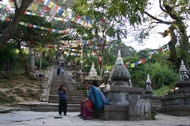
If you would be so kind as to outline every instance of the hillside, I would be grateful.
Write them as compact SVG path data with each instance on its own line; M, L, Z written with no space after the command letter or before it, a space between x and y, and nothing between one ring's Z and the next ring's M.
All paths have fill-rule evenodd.
M34 102L40 101L40 96L42 95L43 85L47 82L47 78L33 78L32 80L27 78L28 77L23 76L23 74L13 74L7 79L6 79L1 76L0 77L0 104L2 105L7 104L11 104L21 102L29 102L27 101Z

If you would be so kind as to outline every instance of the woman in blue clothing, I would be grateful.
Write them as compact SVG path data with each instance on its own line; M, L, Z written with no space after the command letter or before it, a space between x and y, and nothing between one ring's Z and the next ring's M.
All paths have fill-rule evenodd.
M88 91L87 97L86 99L81 101L81 110L79 115L77 116L80 116L86 120L87 119L92 119L93 117L94 110L95 111L101 111L103 110L105 105L110 105L109 101L107 99L104 95L97 87L93 86L91 82L86 82L86 88Z
M60 85L59 90L58 88L59 102L59 108L58 106L59 115L62 115L62 111L63 112L65 116L67 112L67 98L66 87L64 85Z

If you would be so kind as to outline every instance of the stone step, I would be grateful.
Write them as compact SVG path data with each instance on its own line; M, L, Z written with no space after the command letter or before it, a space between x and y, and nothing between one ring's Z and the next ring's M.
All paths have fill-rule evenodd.
M79 101L86 98L85 96L69 96L67 97L68 101ZM57 95L53 95L49 96L49 101L50 103L53 103L51 102L50 101L57 101L58 103L58 99L59 100ZM54 102L54 103L55 103L56 102Z
M34 107L33 110L38 111L58 111L58 105L59 100L57 92L57 90L61 84L65 84L67 85L68 107L68 111L75 112L79 112L80 110L80 100L81 100L85 99L87 94L85 89L83 90L78 90L78 87L81 85L78 83L74 83L72 79L71 71L67 71L67 69L65 69L65 71L64 76L58 77L56 74L56 72L57 66L54 66L54 72L52 80L50 87L49 98L49 104L56 104L57 106L42 106Z
M58 103L54 104L49 103L45 104L20 104L18 105L24 108L31 108L28 110L34 111L43 112L58 111ZM77 104L68 104L67 108L67 112L79 112L80 110L80 105L79 103Z
M73 93L69 92L71 93L67 93L67 96L86 96L87 94L83 92ZM56 92L50 92L50 95L58 95L58 93Z
M44 112L57 111L58 111L58 107L32 107L31 110L32 111ZM80 107L70 108L68 105L67 112L80 112Z
M52 105L46 106L48 105L43 106L39 106L33 107L30 109L33 111L39 111L43 112L54 111L58 111L58 104L54 105ZM80 104L68 104L67 108L67 112L79 112L80 110Z
M76 101L72 100L68 100L68 103L71 104L79 104L80 102L80 100L74 100ZM55 99L49 99L49 103L58 103L59 102L58 98L57 100ZM81 98L81 100L82 100L82 99Z
M74 96L72 95L81 96L86 96L87 95L86 91L71 91L73 92L68 91L67 94L69 96ZM57 90L53 91L52 89L50 92L50 95L58 95L57 92Z

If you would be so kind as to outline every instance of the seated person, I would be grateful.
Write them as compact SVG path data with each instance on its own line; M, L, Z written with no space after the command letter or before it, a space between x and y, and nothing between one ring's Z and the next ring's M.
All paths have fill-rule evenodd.
M87 82L86 84L86 88L88 91L87 97L86 99L81 101L81 110L80 115L77 116L80 116L85 119L84 120L88 119L92 119L93 118L93 114L95 110L98 111L100 111L104 109L104 105L110 105L109 101L107 99L104 95L97 87L93 86L91 82Z
M96 87L99 87L98 82L97 80L92 80L92 85Z
M108 78L104 78L104 83L102 83L99 87L99 89L103 92L101 93L105 93L104 94L110 91L110 84L108 82Z

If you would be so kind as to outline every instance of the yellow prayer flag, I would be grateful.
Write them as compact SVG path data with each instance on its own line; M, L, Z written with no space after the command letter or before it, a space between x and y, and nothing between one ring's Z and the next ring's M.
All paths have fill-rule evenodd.
M149 58L150 60L152 57L152 55L150 55Z
M33 2L30 8L30 10L35 10L33 11L37 10L38 6L38 4L34 3Z
M24 22L21 21L20 24L23 25L24 25Z
M44 27L40 27L41 30L44 30Z
M55 4L51 1L49 5L48 6L49 8L53 8L51 7Z
M131 68L134 68L135 67L135 63L132 63L131 66Z

